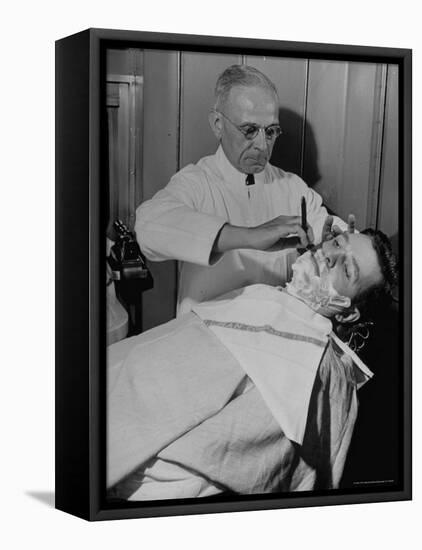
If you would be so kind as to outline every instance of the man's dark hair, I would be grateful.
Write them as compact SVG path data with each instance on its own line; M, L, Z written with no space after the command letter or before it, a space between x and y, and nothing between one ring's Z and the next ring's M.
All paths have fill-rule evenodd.
M376 253L381 271L382 277L382 281L378 284L372 286L360 294L355 301L355 303L362 313L371 311L375 304L383 301L384 303L392 298L392 294L398 283L398 270L396 257L392 250L390 239L381 231L369 228L362 231L361 233L371 238L372 245Z
M397 261L392 249L390 240L382 231L370 229L365 229L361 233L371 238L372 245L376 253L378 260L382 276L380 283L373 285L358 295L355 299L353 305L359 309L360 317L357 322L352 324L339 322L334 321L334 329L337 335L351 347L355 351L361 350L367 342L370 335L374 329L373 325L378 326L380 319L391 316L391 308L393 296L393 292L398 283L398 276Z

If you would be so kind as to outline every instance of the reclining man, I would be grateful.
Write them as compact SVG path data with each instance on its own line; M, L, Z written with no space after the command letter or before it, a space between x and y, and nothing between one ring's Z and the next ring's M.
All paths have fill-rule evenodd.
M251 285L216 300L196 305L192 311L166 324L110 347L108 368L107 481L109 498L135 501L213 496L222 493L251 494L337 488L340 481L357 414L357 389L373 375L356 355L334 332L335 325L356 322L362 304L389 292L396 281L396 268L389 241L380 231L367 230L359 234L344 232L299 257L293 267L293 279L283 288L260 284Z

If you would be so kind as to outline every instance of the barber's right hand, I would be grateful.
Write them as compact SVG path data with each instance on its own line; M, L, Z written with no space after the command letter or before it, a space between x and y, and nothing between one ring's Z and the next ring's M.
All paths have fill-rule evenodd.
M281 215L256 227L248 228L248 234L249 248L264 250L279 250L287 248L295 248L299 246L305 247L314 242L314 237L312 229L309 224L306 233L301 226L301 217L297 216L283 216Z

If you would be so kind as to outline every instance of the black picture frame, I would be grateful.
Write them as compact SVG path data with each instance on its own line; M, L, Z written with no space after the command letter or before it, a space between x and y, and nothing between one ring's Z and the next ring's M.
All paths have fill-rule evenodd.
M405 500L412 499L411 454L411 208L412 114L411 100L412 78L412 51L405 49L291 42L100 29L89 29L56 42L56 508L88 520L100 520L328 505ZM123 43L131 47L216 52L240 52L250 54L389 63L397 64L399 68L399 164L400 186L400 312L401 318L400 341L403 368L401 412L398 422L402 428L401 457L402 480L396 490L363 488L358 492L333 491L328 493L297 494L282 498L278 495L251 496L192 502L160 503L113 505L105 500L105 319L106 313L104 259L104 193L101 186L104 121L101 117L102 74L105 48Z

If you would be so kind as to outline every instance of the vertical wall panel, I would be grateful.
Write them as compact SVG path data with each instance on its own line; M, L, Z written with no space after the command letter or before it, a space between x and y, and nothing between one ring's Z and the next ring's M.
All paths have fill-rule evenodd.
M398 165L398 65L388 65L387 84L383 150L381 170L380 201L378 215L378 227L390 237L393 237L393 244L397 253L398 243L397 235L398 229L398 210L399 188Z
M332 209L338 207L338 183L341 179L344 153L343 136L345 129L345 108L347 84L347 65L343 63L318 61L311 60L309 64L309 73L307 111L307 124L305 138L304 165L304 180L324 197L324 202ZM314 143L315 147L310 151L308 143Z
M119 85L114 83L107 83L107 94L106 103L107 115L108 137L108 150L109 154L108 159L108 221L106 233L109 238L114 236L112 223L117 216L118 218L118 213L120 186L120 180L118 170L118 133L117 135L120 98Z
M280 102L280 123L283 133L278 139L274 147L271 163L287 171L301 175L301 156L303 139L305 98L307 71L307 61L302 59L247 56L245 62L258 69L271 79L278 91Z
M147 200L166 185L171 177L177 170L178 128L178 53L165 51L145 50L144 55L144 133L142 143L144 164L143 169L143 200Z
M178 170L177 154L178 148L178 119L179 115L178 98L178 72L179 54L175 52L144 50L144 129L140 144L143 150L143 201L151 198L157 191L165 186L171 177ZM145 292L143 296L143 331L169 320L175 316L176 278L176 262L172 261L164 262L150 262L149 266L154 278L154 289Z
M128 49L116 50L110 49L107 53L107 86L108 138L109 146L112 152L109 158L109 195L110 201L108 235L111 239L115 239L115 233L112 224L116 218L121 219L131 230L134 226L135 218L136 198L141 188L142 154L136 147L136 137L142 134L142 105L142 92L143 84L141 72L143 65L142 51L138 49Z
M307 126L305 140L305 162L304 179L320 193L328 207L345 219L350 211L356 215L358 227L363 227L367 225L370 208L370 190L376 176L376 166L380 153L376 146L379 142L377 136L382 130L379 119L381 95L380 90L380 69L376 64L315 61L311 61L309 68L307 115ZM314 138L316 145L316 160L319 177L313 181L313 174L309 172L309 166L313 164L313 159L309 159L309 152L308 144Z
M134 211L133 197L131 197L130 162L129 150L130 146L130 138L129 123L131 119L130 102L130 77L123 75L109 75L107 83L108 140L110 153L109 160L109 217L107 235L112 239L116 238L112 223L118 218L130 226L130 213Z
M130 120L130 104L129 83L119 83L119 116L117 122L118 148L118 160L119 188L118 216L126 225L129 221L130 178L129 175L129 154L130 136L129 132Z
M369 63L350 63L349 66L344 143L345 152L344 159L342 184L339 191L338 200L341 206L340 213L344 217L351 213L355 214L359 228L376 227L376 203L378 199L380 165L381 159L382 132L385 86L385 70L383 66Z
M181 126L181 133L180 168L190 163L196 163L201 157L215 153L217 146L217 141L209 125L208 114L214 103L214 87L219 74L230 65L241 62L241 56L223 54L191 53L187 52L182 54Z
M142 148L143 136L143 130L144 94L143 85L144 87L144 80L143 75L134 77L135 97L136 95L134 118L135 116L135 125L133 129L134 137L133 143L134 147L135 190L134 197L134 214L137 206L142 202L143 198L142 180L143 178L143 152ZM135 58L142 60L142 72L143 70L143 55L140 55Z

